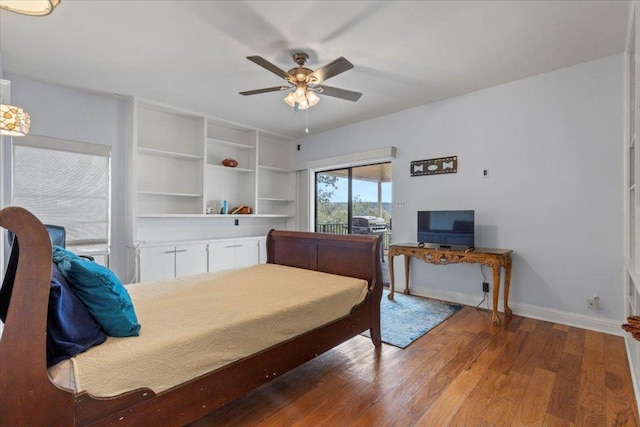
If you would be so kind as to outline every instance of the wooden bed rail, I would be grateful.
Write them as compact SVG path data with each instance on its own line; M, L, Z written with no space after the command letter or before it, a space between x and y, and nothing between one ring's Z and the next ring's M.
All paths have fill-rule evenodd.
M0 426L139 426L143 425L180 426L192 422L240 396L368 329L375 347L380 347L380 315L379 306L382 293L382 278L379 251L380 240L373 236L345 236L271 230L267 240L268 262L366 279L369 284L369 292L364 301L352 309L349 315L197 378L157 394L149 389L137 389L112 398L96 398L85 392L76 393L58 387L49 380L46 363L46 326L52 263L51 243L46 229L34 215L18 206L0 210L0 226L14 232L16 237L1 294L12 288L4 330L0 339Z

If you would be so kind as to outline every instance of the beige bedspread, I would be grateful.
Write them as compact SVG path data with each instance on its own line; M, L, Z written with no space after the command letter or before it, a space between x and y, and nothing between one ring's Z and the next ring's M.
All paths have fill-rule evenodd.
M157 393L347 315L351 309L366 297L367 281L272 264L263 264L239 270L203 274L166 281L129 285L127 288L132 298L142 330L139 337L125 338L109 337L105 343L72 358L73 374L77 391L85 390L96 396L112 396L141 387L148 387Z

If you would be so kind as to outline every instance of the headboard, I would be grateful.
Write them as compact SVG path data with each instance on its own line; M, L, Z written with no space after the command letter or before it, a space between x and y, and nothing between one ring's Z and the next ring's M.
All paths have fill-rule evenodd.
M355 277L367 280L370 287L377 281L382 281L381 267L378 260L381 241L381 237L370 235L345 235L275 230L271 230L267 237L267 262L312 270L317 270L334 274ZM303 244L299 237L305 237ZM310 240L314 244L308 244ZM373 246L372 242L377 242Z

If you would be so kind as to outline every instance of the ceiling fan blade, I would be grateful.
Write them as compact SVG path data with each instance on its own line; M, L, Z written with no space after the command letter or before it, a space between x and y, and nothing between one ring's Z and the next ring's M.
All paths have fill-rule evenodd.
M238 93L246 96L264 93L279 91L290 89L290 87L286 86L278 86L274 87L260 89L240 92Z
M311 75L317 78L317 83L319 83L346 71L351 69L355 66L344 57L340 57L332 62L314 71Z
M318 92L325 95L339 98L352 101L354 102L360 99L363 93L342 89L333 87L325 86L321 86L322 90Z
M290 76L288 73L272 63L263 58L259 56L248 56L247 59L266 69L279 76L285 79Z

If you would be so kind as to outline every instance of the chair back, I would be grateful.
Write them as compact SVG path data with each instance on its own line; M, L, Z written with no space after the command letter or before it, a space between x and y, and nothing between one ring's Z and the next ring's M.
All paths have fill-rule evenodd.
M46 228L50 238L52 245L59 246L65 249L66 245L66 231L64 227L58 225L44 224ZM14 234L10 231L8 231L8 238L9 246L13 246Z

